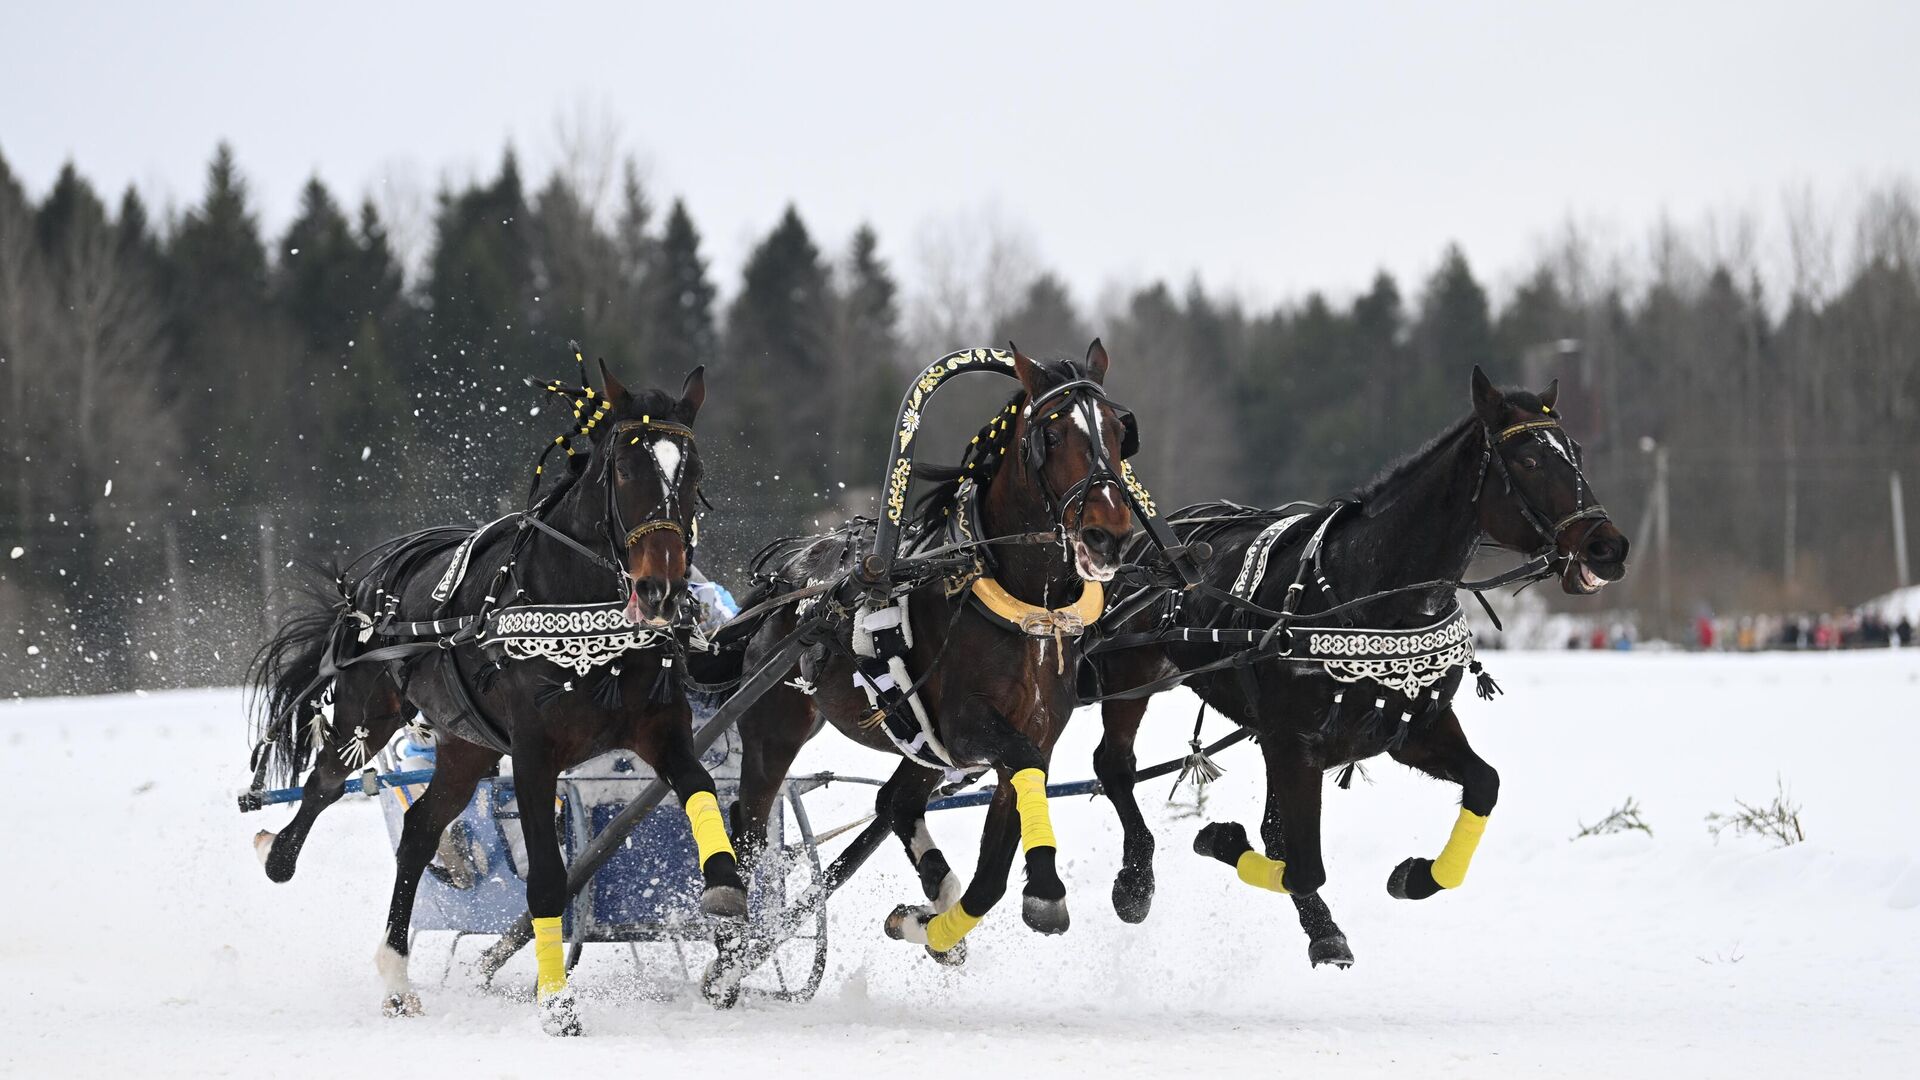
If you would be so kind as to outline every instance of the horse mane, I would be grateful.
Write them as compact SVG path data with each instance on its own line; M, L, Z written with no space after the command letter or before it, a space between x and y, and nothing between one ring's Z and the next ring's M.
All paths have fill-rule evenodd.
M1371 479L1345 495L1343 500L1363 507L1391 491L1399 480L1425 463L1434 455L1479 422L1477 414L1470 411L1413 451L1392 461ZM1542 403L1537 394L1520 388L1507 387L1500 390L1509 405L1529 415L1540 412Z
M1477 422L1477 417L1470 413L1449 425L1416 449L1393 460L1368 481L1343 496L1345 502L1364 506L1392 490L1403 477L1417 469L1463 434L1466 429Z
M1022 386L983 425L971 441L960 464L953 466L915 464L914 475L918 478L933 481L934 485L917 501L912 518L913 527L923 529L938 526L943 518L956 506L961 480L971 478L982 490L988 486L1008 453L1015 449L1011 444L1011 424L997 436L995 424L1011 409L1016 410L1025 404L1029 396ZM1084 362L1061 358L1034 361L1037 368L1048 377L1043 389L1094 376Z

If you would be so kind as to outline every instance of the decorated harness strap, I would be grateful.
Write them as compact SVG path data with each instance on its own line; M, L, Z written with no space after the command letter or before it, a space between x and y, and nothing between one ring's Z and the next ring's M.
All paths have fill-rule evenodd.
M501 657L514 660L545 659L581 677L629 652L654 647L671 636L671 628L628 623L622 602L563 605L531 605L502 609L491 614L486 620L478 642L482 649L497 650Z
M1280 518L1263 529L1248 547L1240 570L1231 588L1233 595L1250 602L1265 579L1272 550L1294 525L1311 515L1303 513Z
M519 514L509 514L486 524L475 530L459 543L446 570L431 594L434 600L444 603L448 602L463 582L469 566L472 554L482 540L497 527L510 520L518 518Z
M920 765L949 772L958 768L937 733L905 663L913 642L907 597L872 608L864 604L857 610L852 630L853 684L864 692L875 711L862 723L862 727L878 727L901 754Z

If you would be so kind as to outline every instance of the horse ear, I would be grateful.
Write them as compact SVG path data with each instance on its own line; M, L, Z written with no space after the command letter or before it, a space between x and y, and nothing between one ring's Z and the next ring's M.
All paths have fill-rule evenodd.
M1544 408L1549 409L1553 408L1557 402L1558 380L1557 377L1550 382L1548 387L1538 395Z
M1040 370L1036 362L1019 350L1016 344L1009 340L1008 351L1013 354L1016 374L1026 391L1030 400L1037 397L1040 392Z
M681 401L686 419L691 422L697 415L705 399L704 365L698 365L688 374L683 385Z
M1100 339L1096 337L1089 346L1086 358L1086 365L1094 381L1103 385L1109 364L1109 356Z
M1480 366L1476 364L1472 376L1473 403L1476 415L1487 427L1498 428L1504 425L1507 407L1505 397L1489 380Z
M598 362L603 381L603 388L609 402L617 407L626 404L631 401L631 396L628 390L613 376L603 357Z

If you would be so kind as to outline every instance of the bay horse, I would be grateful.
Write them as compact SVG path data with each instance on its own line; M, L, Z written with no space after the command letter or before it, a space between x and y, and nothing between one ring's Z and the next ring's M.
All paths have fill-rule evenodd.
M576 429L548 449L566 449L568 469L530 510L481 528L432 530L382 544L340 574L319 607L292 615L262 648L250 674L260 729L255 786L268 772L290 777L310 753L315 759L298 813L278 835L262 832L255 840L270 880L286 882L317 816L341 797L344 781L416 714L432 718L438 744L435 777L405 815L385 933L375 956L388 1016L417 1015L422 1005L408 977L408 940L415 890L443 832L471 801L477 784L509 754L527 856L527 904L533 920L541 1025L552 1035L579 1035L582 1026L562 955L561 917L569 897L554 811L558 773L612 749L632 750L673 787L692 825L704 886L699 908L710 916L744 917L746 894L708 772L692 751L691 712L682 686L688 571L703 473L692 426L706 396L703 368L689 373L678 396L655 388L632 394L601 363L603 392L551 383L542 388L572 398Z
M1157 625L1195 628L1188 637L1202 641L1212 627L1270 627L1272 622L1220 597L1246 572L1248 549L1267 542L1266 575L1250 582L1252 601L1268 612L1296 612L1304 628L1361 626L1367 632L1405 632L1459 618L1456 586L1478 550L1486 543L1540 560L1536 576L1557 575L1566 594L1587 595L1624 576L1628 542L1595 499L1582 471L1580 449L1560 425L1556 381L1539 394L1497 388L1474 367L1471 413L1359 490L1282 527L1283 513L1220 503L1184 508L1169 518L1182 540L1212 544L1211 593L1174 597L1139 610L1113 631L1145 631ZM1471 637L1461 621L1451 631L1447 673L1411 697L1375 681L1338 680L1321 664L1274 658L1236 668L1221 663L1221 646L1180 641L1118 649L1092 659L1104 694L1170 683L1179 671L1214 665L1187 682L1205 704L1256 734L1264 756L1267 790L1259 850L1239 823L1208 823L1193 842L1196 852L1227 863L1248 884L1291 895L1308 938L1310 963L1352 964L1348 943L1318 892L1325 882L1320 823L1323 773L1387 753L1396 761L1461 787L1462 807L1452 834L1437 858L1407 858L1389 875L1389 892L1397 898L1423 899L1459 886L1498 796L1499 774L1469 746L1452 701L1471 655ZM1128 923L1146 918L1154 891L1153 840L1134 796L1134 742L1148 698L1109 697L1102 705L1104 732L1092 764L1124 827L1123 862L1112 889L1115 911ZM1488 698L1498 689L1483 673L1479 690Z
M746 643L744 666L749 671L825 604L845 605L824 622L820 641L799 657L797 678L768 692L741 717L744 764L732 821L742 860L751 868L764 854L769 813L796 754L825 720L855 742L902 758L876 798L876 815L889 823L917 871L928 904L897 907L883 923L888 936L921 944L944 964L963 960L963 938L1004 895L1016 846L1025 848L1024 922L1043 935L1064 933L1070 922L1044 790L1051 752L1076 704L1080 630L1096 621L1134 521L1118 465L1138 444L1132 416L1105 397L1108 353L1096 339L1083 361L1035 360L1012 348L1019 389L971 441L961 467L916 469L916 474L941 481L922 502L907 537L908 551L948 542L1044 534L1045 543L986 545L970 569L949 580L934 579L879 608L832 595L775 607ZM755 560L755 596L775 597L797 587L845 577L850 597L859 583L848 576L873 544L874 522L860 518L830 533L774 543ZM944 776L990 770L997 775L973 878L964 889L925 825L926 804ZM862 689L863 634L882 635L900 631L905 652L890 685L910 687L913 743L889 737L882 700Z

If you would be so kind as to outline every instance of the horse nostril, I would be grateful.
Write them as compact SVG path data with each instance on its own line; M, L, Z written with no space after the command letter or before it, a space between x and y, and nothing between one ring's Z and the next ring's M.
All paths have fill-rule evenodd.
M1096 527L1083 528L1080 535L1083 543L1093 552L1104 557L1111 556L1118 547L1118 538L1106 528Z
M1608 563L1623 561L1625 541L1608 538L1600 538L1590 541L1586 546L1586 554L1588 559L1595 562Z

